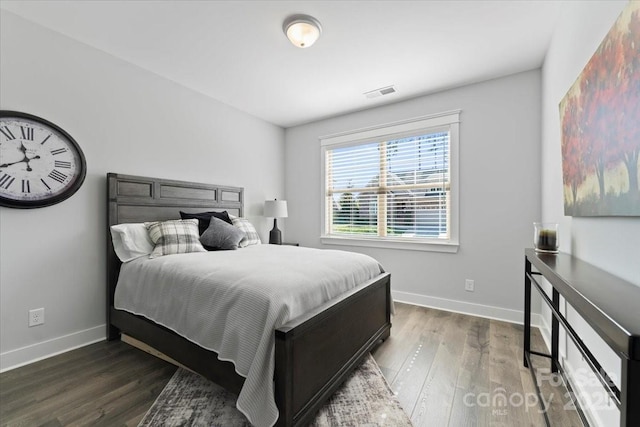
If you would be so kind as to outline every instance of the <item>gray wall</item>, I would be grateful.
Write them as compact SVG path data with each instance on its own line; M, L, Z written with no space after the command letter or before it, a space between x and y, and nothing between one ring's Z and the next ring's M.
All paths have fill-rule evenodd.
M286 194L289 206L285 241L297 241L306 246L352 250L373 255L392 276L392 285L396 298L417 303L518 321L522 319L522 277L524 248L532 245L532 223L540 218L540 71L535 70L506 77L287 129L285 155ZM446 111L461 108L460 144L460 248L457 254L403 250L321 245L319 237L321 232L321 173L319 136L331 134ZM475 279L476 291L472 293L463 291L465 278Z
M2 369L105 337L105 304L106 172L114 172L240 186L245 186L246 215L256 224L264 239L268 235L269 223L261 216L264 199L284 196L284 131L280 128L239 111L95 49L25 20L4 10L1 14L0 55L0 108L27 112L50 120L69 132L81 146L87 158L88 172L84 185L73 197L56 206L31 210L0 209L0 353ZM27 310L45 307L45 325L27 328Z
M558 105L595 51L627 3L626 1L566 2L560 23L554 35L542 69L543 83L542 122L542 216L545 221L560 222L561 251L567 252L640 286L640 218L573 218L564 216L562 185L560 125ZM582 338L619 383L620 369L620 360L570 307L566 307L566 315ZM579 390L595 402L602 397L603 390L598 386L584 387L589 371L575 348L562 339L560 349L562 356L566 357L565 366L571 371L575 371ZM619 413L613 404L607 406L605 397L603 409L588 412L595 425L608 426L619 425ZM543 319L550 319L550 312L542 309Z

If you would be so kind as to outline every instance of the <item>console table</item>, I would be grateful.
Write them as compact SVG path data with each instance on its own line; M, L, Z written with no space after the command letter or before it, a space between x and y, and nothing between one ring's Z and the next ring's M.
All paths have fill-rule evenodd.
M559 325L563 326L567 335L573 342L620 411L620 427L640 427L640 288L592 265L567 254L549 254L537 253L532 249L525 249L525 274L524 365L530 369L536 391L541 396L530 357L534 355L550 358L551 370L561 375L569 391L573 392L558 358ZM566 300L617 354L621 360L620 389L614 383L560 310L560 295ZM537 289L545 303L551 308L552 318L551 355L532 351L530 343L531 313L531 293L532 285ZM548 296L534 276L542 276L552 285L552 297ZM579 416L585 425L590 425L578 401L574 399ZM551 425L542 399L538 399L544 412L546 424Z

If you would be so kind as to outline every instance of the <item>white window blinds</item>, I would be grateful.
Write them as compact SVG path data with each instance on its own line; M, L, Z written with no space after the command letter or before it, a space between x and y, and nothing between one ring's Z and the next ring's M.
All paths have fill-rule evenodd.
M380 138L374 136L368 140L349 141L333 144L324 142L324 236L367 238L385 240L452 241L451 168L451 150L452 134L450 125L446 124L422 129L403 131Z

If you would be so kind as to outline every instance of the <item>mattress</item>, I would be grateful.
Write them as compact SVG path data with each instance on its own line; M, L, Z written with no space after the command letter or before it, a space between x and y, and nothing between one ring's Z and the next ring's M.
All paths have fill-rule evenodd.
M216 352L221 360L233 362L237 373L246 379L237 401L237 408L256 426L272 426L279 416L274 399L274 330L291 320L321 305L364 282L376 277L384 271L377 261L366 255L342 251L265 244L252 246L233 251L220 251L171 255L152 259L143 257L122 265L115 293L114 308L145 317L175 332L202 347Z

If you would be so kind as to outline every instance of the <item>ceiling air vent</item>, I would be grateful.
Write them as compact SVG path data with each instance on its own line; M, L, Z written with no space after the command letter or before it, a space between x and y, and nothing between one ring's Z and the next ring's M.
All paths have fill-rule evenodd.
M380 96L387 95L397 92L396 88L392 85L393 86L389 86L377 89L367 92L363 94L368 98L375 98Z

